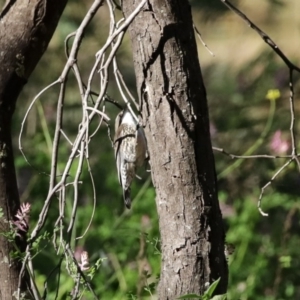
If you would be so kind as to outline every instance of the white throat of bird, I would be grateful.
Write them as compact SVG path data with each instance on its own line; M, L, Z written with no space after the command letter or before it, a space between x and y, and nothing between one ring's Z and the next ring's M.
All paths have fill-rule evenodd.
M123 116L122 118L122 122L120 123L125 124L126 124L134 126L136 125L136 122L133 117L131 113L129 112L131 111L126 110L128 111L125 111Z

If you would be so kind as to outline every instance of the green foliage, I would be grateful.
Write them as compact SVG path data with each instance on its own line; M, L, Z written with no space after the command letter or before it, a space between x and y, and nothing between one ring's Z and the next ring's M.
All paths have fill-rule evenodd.
M49 247L51 241L50 240L50 236L49 232L45 231L43 234L39 235L32 245L31 249L32 251L33 258L44 250L48 247Z
M291 198L290 196L277 193L273 193L265 197L264 202L265 209L269 212L269 218L264 218L257 213L257 208L256 199L251 197L235 201L234 205L235 209L235 215L228 218L228 223L229 229L227 233L227 240L236 245L236 250L229 260L230 278L230 287L228 293L228 299L293 299L298 292L295 288L291 294L291 289L287 289L285 285L291 286L296 283L296 279L299 275L298 251L295 245L300 243L300 239L296 233L299 229L299 222L295 222L299 216L299 198Z

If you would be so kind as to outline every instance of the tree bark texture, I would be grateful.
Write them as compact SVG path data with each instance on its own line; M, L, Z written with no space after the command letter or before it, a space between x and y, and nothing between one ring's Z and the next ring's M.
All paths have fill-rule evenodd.
M68 0L12 0L7 2L0 15L0 207L4 215L0 220L0 233L6 232L10 229L8 221L12 221L20 205L14 162L11 133L11 122L17 99L19 94L27 80L45 51L57 25L59 19ZM0 300L13 299L13 294L17 291L19 278L20 264L16 260L12 260L10 256L10 252L15 250L12 244L1 233L0 236ZM26 245L18 239L17 244L22 251ZM22 290L26 289L23 281Z
M220 209L218 203L214 160L210 138L207 100L199 63L194 33L190 6L187 0L149 0L130 26L129 30L132 44L133 57L143 125L145 129L149 150L153 183L156 190L156 202L159 218L162 256L161 275L158 289L159 299L174 299L178 296L189 293L203 294L210 283L222 277L215 293L219 294L226 293L228 277L228 270L224 250L224 241L225 237ZM123 0L122 6L124 15L128 16L138 4L140 0Z

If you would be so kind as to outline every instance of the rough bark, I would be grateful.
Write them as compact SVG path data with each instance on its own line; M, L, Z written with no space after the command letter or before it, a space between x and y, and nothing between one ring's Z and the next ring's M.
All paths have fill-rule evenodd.
M227 264L224 254L224 232L217 194L214 160L210 139L208 110L205 89L201 73L194 34L190 6L187 0L149 0L142 11L135 19L129 28L133 52L133 57L143 123L147 138L151 162L152 179L156 190L156 200L161 238L162 261L160 282L158 288L159 299L174 299L178 296L188 293L202 294L210 283L221 277L217 290L217 294L226 293L228 276ZM122 6L124 14L127 17L140 1L136 0L123 0Z
M9 221L13 220L15 214L20 205L15 170L12 145L11 130L11 122L17 99L19 94L42 55L46 49L56 27L59 19L68 0L53 0L49 1L45 0L12 0L7 2L0 15L0 131L0 207L4 215L0 220L0 232L3 233L9 230ZM12 260L10 256L10 252L15 250L12 244L0 233L0 300L12 299L12 295L17 291L19 277L20 265L16 260ZM22 250L25 245L18 239L17 244ZM25 289L25 283L24 281L21 288Z

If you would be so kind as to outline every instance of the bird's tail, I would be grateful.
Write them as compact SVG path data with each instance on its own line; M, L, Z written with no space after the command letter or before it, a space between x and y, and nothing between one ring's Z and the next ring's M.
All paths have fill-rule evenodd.
M124 195L124 200L126 208L130 209L131 207L131 198L130 194L131 190L129 186L125 191L124 189L124 192L123 197Z

